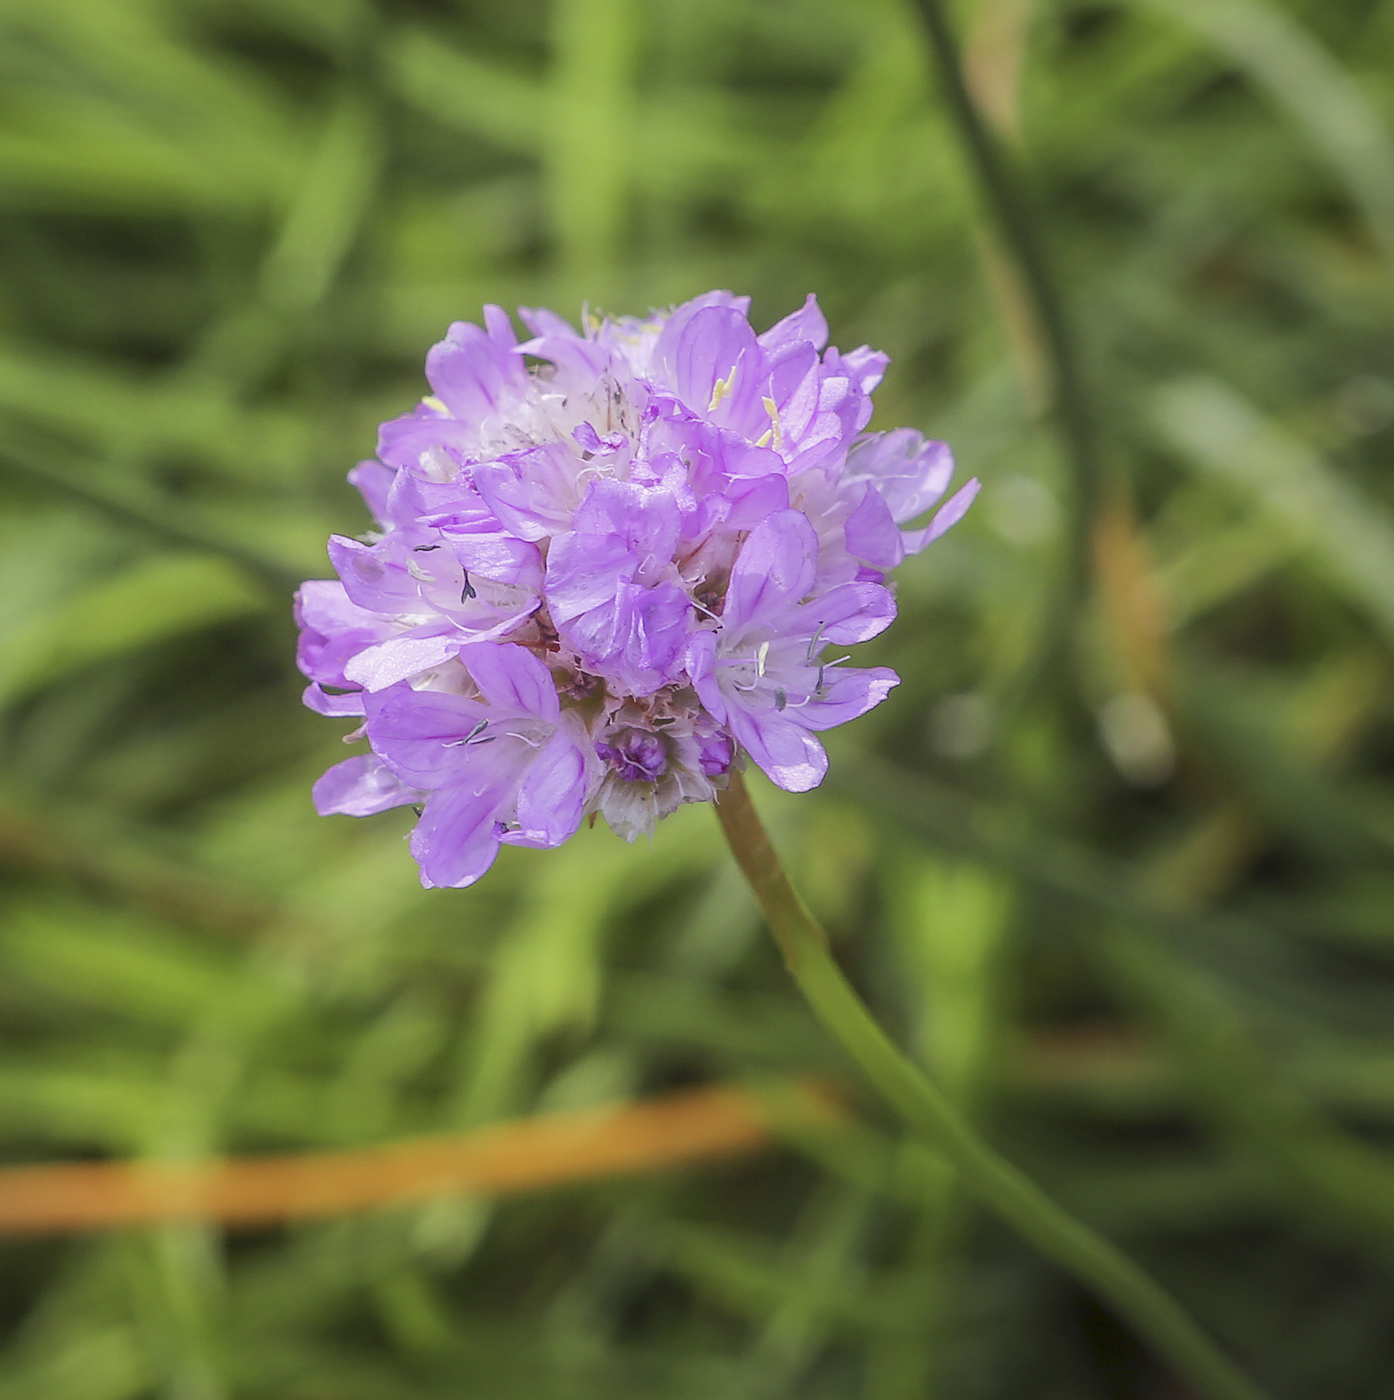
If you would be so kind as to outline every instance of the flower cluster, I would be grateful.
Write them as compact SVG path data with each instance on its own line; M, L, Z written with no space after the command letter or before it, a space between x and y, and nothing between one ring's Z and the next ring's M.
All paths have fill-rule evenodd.
M883 575L961 518L978 487L969 481L920 528L901 528L941 501L954 469L949 449L910 430L864 435L886 357L865 347L846 354L832 348L815 298L758 337L747 320L748 299L716 291L649 319L587 319L583 334L549 311L519 311L533 338L520 345L506 313L488 306L483 327L457 322L426 357L432 396L382 427L377 456L350 473L378 524L363 540L333 536L328 550L339 581L308 581L296 596L307 704L322 715L357 717L371 750L329 769L313 790L320 812L364 815L411 803L421 810L411 845L427 886L468 886L489 868L501 844L556 847L594 812L630 841L685 802L712 800L743 752L785 790L804 791L821 782L827 759L816 735L877 705L898 679L888 668L855 669L824 653L879 634L896 613Z

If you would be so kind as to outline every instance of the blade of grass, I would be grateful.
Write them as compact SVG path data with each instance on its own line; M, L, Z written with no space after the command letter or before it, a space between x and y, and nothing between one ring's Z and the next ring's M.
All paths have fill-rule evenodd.
M1367 98L1349 71L1291 16L1261 0L1137 0L1198 32L1251 75L1280 107L1285 108L1346 185L1386 258L1394 270L1394 140L1379 111Z
M943 97L982 192L984 202L997 233L1020 276L1050 367L1052 396L1060 439L1073 476L1068 587L1061 608L1069 614L1090 585L1090 526L1106 489L1106 466L1100 447L1097 420L1080 360L1075 333L1047 253L1025 173L988 126L968 86L954 32L939 0L915 0L930 46Z

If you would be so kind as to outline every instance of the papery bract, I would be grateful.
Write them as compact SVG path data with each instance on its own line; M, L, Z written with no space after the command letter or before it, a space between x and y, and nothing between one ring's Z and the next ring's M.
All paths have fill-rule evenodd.
M410 803L420 811L411 846L426 885L468 886L487 870L501 845L558 846L592 813L630 841L685 802L712 800L743 754L791 792L817 786L828 765L818 734L874 708L898 681L887 667L853 668L825 652L876 636L896 615L884 574L957 523L978 489L974 480L944 501L954 468L949 448L910 429L865 435L886 357L864 346L845 354L827 345L828 327L814 297L759 336L748 323L748 300L719 290L649 318L591 318L580 332L549 310L519 311L533 338L520 344L505 312L487 306L482 327L456 322L426 357L430 396L381 428L377 457L350 473L376 523L362 539L332 538L329 552L339 580L307 582L296 597L307 705L323 714L358 718L370 750L333 767L314 788L319 811L363 816Z

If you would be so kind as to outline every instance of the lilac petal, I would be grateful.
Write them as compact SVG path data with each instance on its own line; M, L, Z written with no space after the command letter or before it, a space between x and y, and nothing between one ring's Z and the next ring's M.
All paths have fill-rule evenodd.
M360 608L350 601L341 583L334 581L312 580L305 583L296 594L295 616L301 630L297 648L297 666L311 680L337 687L350 685L342 668L359 652L393 634L393 623Z
M730 737L721 732L699 739L699 766L704 776L709 777L719 776L728 772L735 755L735 747Z
M348 480L359 492L375 521L384 525L388 520L386 503L396 472L379 461L369 459L358 463L348 474Z
M371 815L420 800L421 793L405 784L372 753L350 758L330 768L315 784L312 790L312 798L319 815L340 814L355 816Z
M693 318L707 308L716 307L734 310L743 317L747 315L750 303L749 297L738 297L727 291L712 291L675 307L667 318L654 350L654 365L670 387L677 387L677 347Z
M728 708L726 699L716 679L716 633L709 631L698 631L691 638L688 645L685 664L688 675L705 709L719 724L726 721Z
M573 835L580 825L587 796L587 763L585 755L570 734L558 732L534 760L518 791L516 815L521 829L505 838L513 844L556 847Z
M469 773L491 774L497 763L496 750L514 747L499 743L484 746L461 743L479 728L481 720L494 718L479 701L440 691L415 691L402 685L391 690L366 696L367 734L375 752L399 776L416 787L429 790L458 783Z
M409 576L417 586L419 602L398 615L409 624L412 620L423 626L421 619L429 617L441 625L429 628L430 632L438 631L469 602L471 594L465 587L465 572L452 550L442 547L441 537L433 531L418 536L397 532L398 553L394 562L404 565ZM420 539L423 545L412 547L415 539Z
M646 695L677 678L677 669L690 629L691 604L683 590L670 582L650 588L620 580L611 599L571 620L560 629L563 637L581 656L589 668L607 677L615 687L634 695Z
M718 464L725 475L731 478L766 478L776 475L785 476L785 464L782 458L770 448L757 447L733 434L722 432L720 436Z
M783 472L783 460L768 448L756 448L741 436L724 431L687 409L679 399L665 392L652 394L645 411L641 431L640 452L651 460L677 461L682 464L690 487L698 496L714 489L735 475L765 475Z
M570 323L552 311L544 308L519 307L518 311L519 317L535 337L566 337L581 339L580 335Z
M672 557L680 531L680 512L673 494L661 488L648 488L612 479L599 479L591 483L573 518L572 529L594 536L606 535L619 538L642 559L647 554L664 561Z
M456 640L462 645L469 645L504 641L529 619L541 604L541 599L534 599L526 602L518 611L505 615L490 626L468 627L461 625ZM489 581L481 578L480 585L481 595L490 591Z
M737 295L723 289L716 289L700 295L674 309L672 316L675 320L686 313L694 314L698 310L713 306L731 309L748 318L751 300L748 295Z
M850 371L862 394L869 396L880 383L889 364L889 356L864 345L840 357L842 364Z
M793 635L817 637L820 644L852 645L880 634L896 617L895 599L888 589L875 583L849 582L835 587L797 610L797 628Z
M825 730L857 718L882 702L899 681L898 675L888 667L859 669L827 669L824 676L824 698L812 701L800 711L800 722L814 730Z
M328 553L348 596L356 605L371 612L392 615L411 611L420 607L419 587L404 567L392 555L399 547L389 538L377 546L335 535L329 539Z
M513 349L502 347L479 327L470 323L456 322L449 327L446 339L433 346L426 358L426 374L435 395L457 419L476 424L497 414L506 399L525 388L526 377L522 361Z
M863 488L862 498L845 523L845 539L847 550L855 557L881 569L893 568L903 560L905 550L903 539L887 504L871 482Z
M495 304L486 304L483 308L485 327L490 339L503 350L511 350L517 345L517 338L510 317L504 309Z
M677 678L677 664L687 644L692 607L683 589L667 582L651 589L623 581L615 589L613 599L575 618L562 629L562 634L590 666L633 695L646 695Z
M757 388L763 357L753 332L743 315L729 308L707 307L697 312L685 328L675 348L673 366L678 397L694 413L755 439L769 423Z
M577 456L562 444L549 444L475 466L472 473L475 487L504 528L521 539L535 541L569 528L571 516L581 495L576 481L584 465Z
M829 332L827 322L820 309L815 295L810 293L802 307L784 318L758 337L759 343L766 351L772 351L792 342L808 342L820 351L827 342Z
M829 371L827 359L836 352L829 351L813 379L816 389L816 397L810 410L801 396L799 413L790 412L790 428L785 433L783 452L791 475L825 462L856 434L870 410L870 401L856 391L845 374Z
M614 599L619 581L631 578L639 562L623 540L610 536L598 536L567 532L554 537L549 547L545 591L553 619L559 626Z
M825 355L824 371L819 384L817 406L820 414L838 414L845 405L855 402L858 396L853 393L850 379L845 375L829 369Z
M551 671L534 655L520 645L486 642L461 648L459 655L477 686L491 707L504 714L525 715L556 723L559 716L559 699Z
M898 502L891 499L891 482L887 481L880 488L887 497L899 524L912 519L938 502L948 488L955 469L954 456L947 443L934 440L923 441L910 467L909 491Z
M452 453L463 454L473 449L478 437L476 428L430 404L422 403L409 413L383 423L378 432L377 457L389 466L425 476L439 478L455 474Z
M768 710L757 714L733 707L729 715L728 724L737 742L776 785L789 792L807 791L819 785L827 771L828 761L821 743L809 732L783 715Z
M636 591L635 610L638 643L635 660L641 669L658 671L665 680L672 679L671 670L686 647L693 610L686 593L675 584L666 583L650 588Z
M441 534L448 540L456 560L472 574L527 590L540 592L543 580L542 555L537 545L500 532L457 531L447 526L441 528Z
M516 352L519 356L526 354L549 361L554 365L557 378L563 388L576 387L592 388L611 366L611 352L608 347L577 337L573 334L564 336L542 336L519 345Z
M899 429L888 433L870 435L860 439L849 452L843 478L845 483L866 480L882 495L896 523L901 524L925 512L940 499L948 486L954 471L953 454L945 443L926 440L914 429Z
M349 630L379 628L385 625L377 614L362 608L351 601L342 583L337 580L308 580L296 591L294 603L295 620L300 627L328 636Z
M594 671L610 671L615 669L608 664L623 652L635 630L634 603L637 590L623 580L612 588L610 595L595 606L559 624L560 636L577 652L588 669Z
M394 630L390 624L384 623L375 628L346 630L325 636L307 628L301 632L297 648L297 666L311 681L341 689L357 686L344 673L344 668L359 654L392 634Z
M955 493L936 513L928 528L927 542L937 539L964 517L980 490L982 484L974 477Z
M749 530L769 516L789 509L789 487L787 477L769 475L750 478L741 478L732 482L721 494L729 504L729 511L725 516L727 523L734 528Z
M465 887L474 883L489 869L497 855L500 843L496 834L497 814L503 795L494 789L477 790L474 784L466 783L433 792L411 837L410 848L420 867L422 884L427 888Z
M661 488L664 495L671 498L679 514L684 515L696 507L697 495L688 479L687 465L674 454L660 454L650 463L635 462L631 466L631 479L648 486ZM649 475L647 480L643 475L646 471Z
M769 364L766 385L769 396L776 406L777 420L772 419L771 428L777 423L777 443L787 456L807 438L819 405L821 387L820 362L816 350L811 344L796 342L782 348Z
M385 504L385 523L413 533L419 529L423 517L439 510L443 505L457 511L472 499L468 485L454 480L455 471L452 461L450 480L427 481L420 474L410 471L398 471L390 485ZM476 499L476 506L482 510L482 503Z
M441 665L458 654L462 638L460 633L452 629L447 632L433 636L402 636L384 641L365 649L344 666L345 679L361 686L370 693L376 693L420 673Z
M902 530L907 555L918 554L932 542L961 520L980 490L980 482L974 477L958 490L936 513L928 526L914 530Z
M423 501L422 506L413 512L411 523L423 529L432 530L449 530L460 534L498 532L501 523L484 497L475 489L472 480L469 486L457 485L452 492L453 499L442 502L437 500ZM469 470L471 478L484 466L493 464L473 464Z
M772 515L750 532L733 567L722 615L723 628L734 632L768 618L783 607L804 597L814 582L818 552L817 536L806 515L794 509Z
M736 477L757 477L785 474L785 464L780 455L767 446L757 446L742 434L717 426L685 408L679 400L657 394L650 402L646 443L651 456L666 448L671 457L684 465L691 488L698 494ZM762 435L771 425L762 403L757 419L756 433Z
M337 718L362 717L364 713L364 693L358 689L340 694L330 694L317 682L312 682L302 694L302 703L316 713L329 717Z

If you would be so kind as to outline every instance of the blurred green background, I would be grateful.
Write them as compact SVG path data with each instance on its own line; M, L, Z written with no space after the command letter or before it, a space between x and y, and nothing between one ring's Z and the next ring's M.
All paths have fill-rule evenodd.
M939 98L915 9L898 0L4 0L0 17L0 1152L8 1162L335 1148L750 1075L847 1073L795 999L705 809L686 809L633 849L599 829L552 853L509 850L475 890L423 893L402 839L411 815L319 820L307 797L342 728L299 708L289 591L326 570L324 536L368 524L343 472L372 450L375 424L417 400L425 347L486 302L638 312L720 286L751 293L761 326L818 292L841 346L870 342L894 356L874 426L913 424L948 440L986 489L966 523L900 572L901 620L862 656L896 665L905 682L876 713L832 737L833 775L816 795L755 794L858 985L1014 1161L1156 1273L1281 1400L1369 1400L1394 1393L1394 808L1394 4L1387 0L966 0L956 13L978 102L1031 170L1118 490L1084 523L1050 422L1040 348ZM0 1243L0 1400L505 1400L843 1400L1182 1400L1184 1394L1093 1300L904 1150L870 1103L845 1141L508 1201L461 1200L248 1234L190 1225ZM1060 637L1051 609L1092 531L1091 586Z

